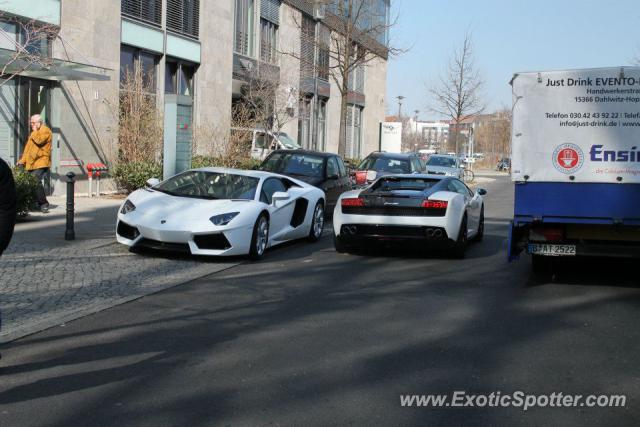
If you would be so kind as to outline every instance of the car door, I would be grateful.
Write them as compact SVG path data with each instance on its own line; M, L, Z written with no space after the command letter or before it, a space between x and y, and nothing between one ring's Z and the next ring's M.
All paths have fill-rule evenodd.
M340 195L345 192L351 190L351 180L349 174L345 165L341 157L335 156L336 160L338 164L338 166L340 177L339 183L340 185Z
M327 158L325 172L325 181L323 186L324 192L325 190L326 204L328 209L332 209L335 205L341 193L340 176L338 163L335 157L333 156Z
M285 201L273 202L273 195L277 192L287 192L287 188L280 178L267 178L262 185L260 196L260 201L268 205L268 211L270 216L269 233L269 239L275 241L281 240L284 235L289 231L295 205L295 199L291 198Z
M465 198L468 221L468 227L474 234L478 228L481 209L481 202L479 194L474 194L465 184L458 180L451 180L458 193L462 194Z

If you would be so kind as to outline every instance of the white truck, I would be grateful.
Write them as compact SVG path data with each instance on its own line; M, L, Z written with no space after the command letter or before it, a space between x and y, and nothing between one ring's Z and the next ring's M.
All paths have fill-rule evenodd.
M523 251L532 255L534 273L547 276L553 272L553 265L559 257L593 256L640 257L640 68L632 67L517 73L511 81L514 102L512 128L512 179L515 183L515 199L514 214L509 239L509 259L516 259Z

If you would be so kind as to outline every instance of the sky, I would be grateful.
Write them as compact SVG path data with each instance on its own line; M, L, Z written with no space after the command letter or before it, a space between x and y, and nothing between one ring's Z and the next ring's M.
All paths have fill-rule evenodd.
M504 106L511 106L511 92L508 83L516 71L538 71L630 65L640 54L640 2L636 0L447 0L392 0L392 17L397 17L397 23L391 30L391 45L409 51L389 61L387 81L387 113L398 114L397 96L404 95L402 114L415 116L414 110L420 110L419 119L432 120L442 118L428 109L434 104L426 89L436 83L455 47L462 43L466 30L472 34L476 64L485 82L483 93L487 112L492 112Z

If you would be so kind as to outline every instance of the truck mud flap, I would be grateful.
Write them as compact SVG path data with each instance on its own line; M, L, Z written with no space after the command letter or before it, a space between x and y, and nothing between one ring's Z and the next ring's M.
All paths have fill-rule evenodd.
M508 261L511 262L519 259L523 248L518 246L518 243L523 232L522 227L516 227L513 221L511 221L508 234Z

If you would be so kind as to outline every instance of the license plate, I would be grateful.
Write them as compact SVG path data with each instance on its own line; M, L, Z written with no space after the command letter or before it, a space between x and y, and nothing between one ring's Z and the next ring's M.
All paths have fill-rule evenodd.
M545 244L528 244L528 253L534 255L557 256L576 256L576 245L567 245Z

